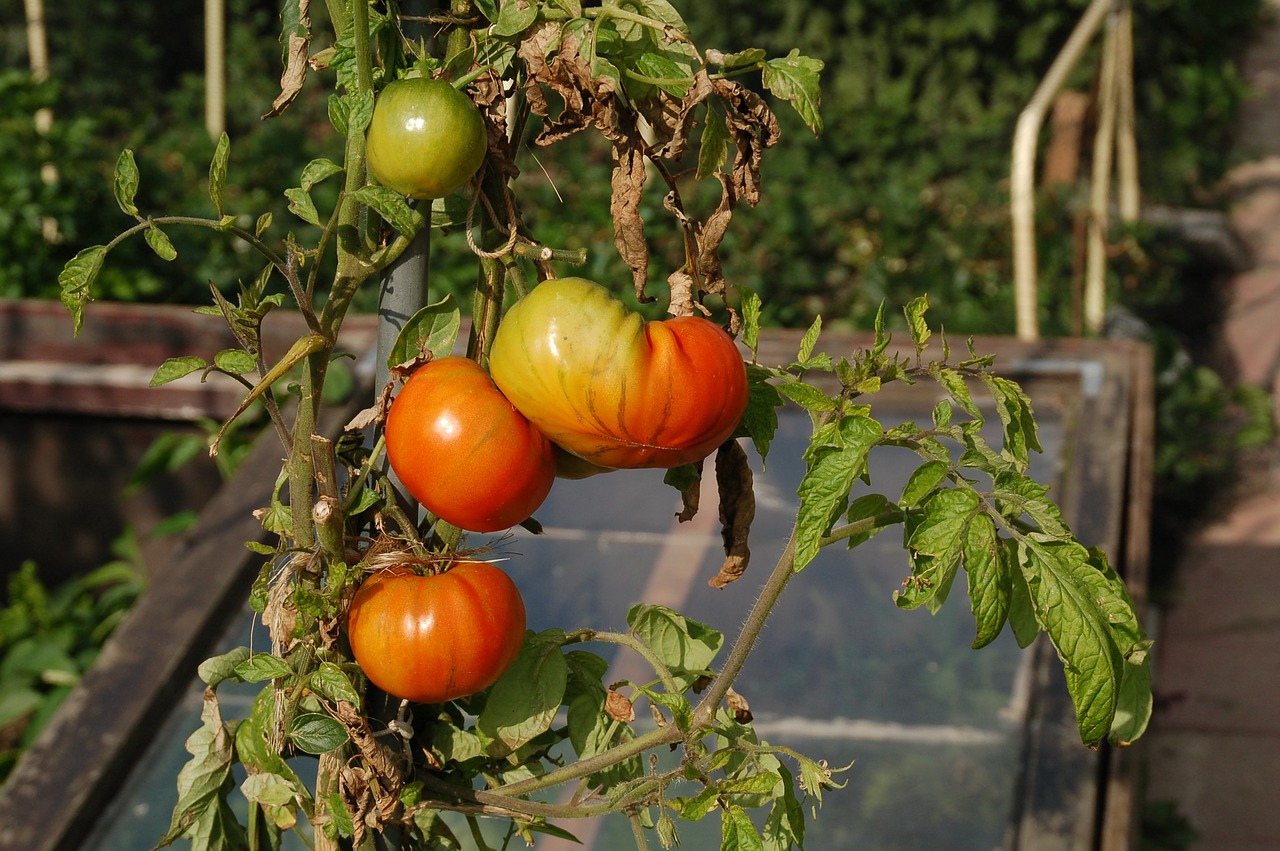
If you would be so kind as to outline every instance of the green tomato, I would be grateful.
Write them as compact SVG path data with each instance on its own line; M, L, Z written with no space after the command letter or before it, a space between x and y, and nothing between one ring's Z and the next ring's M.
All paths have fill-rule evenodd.
M378 96L367 135L367 160L370 174L380 184L415 199L430 199L448 195L466 184L478 170L486 153L487 136L483 118L470 99L447 82L426 77L414 77L389 83Z

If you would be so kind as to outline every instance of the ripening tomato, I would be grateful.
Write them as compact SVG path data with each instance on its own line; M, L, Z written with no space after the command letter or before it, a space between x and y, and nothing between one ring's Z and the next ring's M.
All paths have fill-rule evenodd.
M447 82L427 77L413 77L392 82L385 87L377 98L367 134L367 160L370 173L377 182L411 198L424 199L443 197L460 188L476 173L486 153L487 135L483 119L470 99Z
M391 466L409 493L430 511L451 524L473 532L490 532L508 528L528 518L544 501L555 479L555 450L544 435L510 404L479 365L463 357L447 357L427 362L410 376L391 404L385 427L386 453Z
M511 402L556 445L594 464L609 468L670 467L701 460L733 434L745 411L749 395L745 367L736 344L721 328L704 318L689 316L651 322L632 312L600 285L580 278L562 278L542 282L508 310L494 338L489 365L494 381Z
M486 562L458 560L440 574L420 574L408 567L391 568L372 573L357 590L348 613L348 635L353 655L371 682L390 695L420 703L439 703L478 692L493 684L517 657L525 633L526 615L522 598L513 581L500 569Z

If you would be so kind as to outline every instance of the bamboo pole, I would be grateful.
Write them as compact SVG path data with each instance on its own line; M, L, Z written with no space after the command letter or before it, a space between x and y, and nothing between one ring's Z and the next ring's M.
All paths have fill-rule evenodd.
M1114 5L1114 0L1093 0L1019 116L1014 135L1011 176L1011 208L1013 247L1016 332L1020 340L1038 340L1035 224L1035 162L1038 137L1046 112L1074 66Z
M1099 88L1099 116L1093 149L1089 213L1086 232L1086 257L1083 308L1085 330L1092 335L1100 332L1105 318L1106 300L1107 233L1109 226L1109 209L1117 131L1118 95L1118 15L1109 15L1104 43Z
M226 123L225 17L224 0L205 0L204 8L205 60L205 125L210 138L217 140L225 130Z
M1118 103L1117 126L1117 191L1119 216L1122 222L1133 223L1139 220L1141 201L1135 122L1133 51L1133 6L1126 1L1119 13L1117 56L1117 83Z
M33 82L44 83L49 77L49 54L43 0L24 0L29 61ZM57 243L61 239L57 219L51 216L41 216L41 237L48 243ZM41 107L34 115L35 130L42 136L51 132L53 121L53 112L51 107ZM42 182L49 186L56 184L59 176L56 165L52 162L42 163L40 173Z

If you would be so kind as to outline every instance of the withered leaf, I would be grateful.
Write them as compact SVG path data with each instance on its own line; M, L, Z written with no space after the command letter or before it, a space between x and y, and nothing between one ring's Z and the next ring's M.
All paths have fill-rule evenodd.
M281 92L274 100L269 111L260 117L265 120L282 114L302 90L307 74L310 38L291 32L288 42L286 65L281 78Z
M680 104L674 118L669 141L662 154L674 160L680 159L686 151L697 108L715 90L705 69L701 69L694 75L694 82Z
M744 697L733 689L729 688L726 695L726 704L733 713L736 721L740 724L749 724L754 719L747 701Z
M605 704L605 711L611 718L622 723L629 723L635 720L634 706L630 700L619 692L611 688L607 692Z
M615 143L613 150L612 194L610 208L615 228L615 244L623 260L631 270L637 297L642 303L654 300L645 294L649 258L644 223L640 210L645 178L645 158L640 140L634 136Z
M732 181L736 194L754 207L758 202L760 197L760 163L763 150L775 144L780 136L780 127L776 118L762 97L739 83L724 79L712 81L716 92L726 106L726 125L737 149L737 153L732 169Z
M716 458L716 479L719 492L719 516L726 559L717 575L708 581L713 588L723 588L743 575L749 562L750 554L748 543L750 527L755 515L755 502L752 475L745 452L736 440L730 439L719 447Z

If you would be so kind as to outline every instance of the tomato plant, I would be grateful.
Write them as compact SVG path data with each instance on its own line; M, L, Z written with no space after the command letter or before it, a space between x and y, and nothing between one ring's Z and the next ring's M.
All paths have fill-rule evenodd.
M438 703L473 694L490 686L514 661L525 636L526 614L521 594L506 573L487 562L458 560L438 573L421 574L406 566L375 570L360 586L351 603L348 616L348 634L354 656L369 680L390 695L419 703Z
M741 354L731 337L714 323L695 315L648 323L599 285L577 277L544 281L508 310L494 340L490 362L494 381L515 406L560 447L594 464L611 468L672 467L701 460L724 442L736 429L748 404L747 377Z
M370 174L379 183L411 198L428 199L443 197L462 187L478 170L484 158L486 147L486 133L482 117L471 100L445 81L422 76L395 81L387 85L377 98L368 131L367 154Z
M462 357L447 357L427 362L413 373L392 402L385 427L387 459L409 493L428 509L449 523L470 531L490 532L508 528L529 517L548 495L555 477L556 462L550 442L513 407L476 362Z
M787 103L813 133L821 132L818 59L755 49L702 49L668 0L459 2L428 19L441 29L442 56L405 37L399 3L334 0L326 8L333 33L311 57L310 18L295 4L282 37L291 48L276 113L298 94L310 68L334 77L328 115L346 143L343 161L313 160L286 193L293 213L323 229L317 244L304 246L267 216L225 209L230 138L220 138L209 171L210 217L149 215L137 207L139 172L130 151L116 163L115 199L134 223L110 243L81 249L58 279L77 331L107 253L136 234L164 259L176 254L165 228L193 224L244 244L264 259L263 273L230 296L215 287L213 310L233 328L238 348L162 363L152 383L216 371L235 377L247 391L229 424L259 399L285 451L279 486L256 514L273 543L249 542L264 561L250 601L273 633L270 653L239 648L200 667L208 687L166 844L188 835L207 848L280 847L282 831L310 824L319 851L374 846L370 832L394 831L407 849L462 847L441 811L454 811L480 837L477 814L507 817L504 847L573 819L623 813L639 848L679 845L676 819L721 818L723 850L803 846L805 819L840 782L823 762L760 739L734 686L781 596L824 547L857 546L885 527L900 525L911 572L894 599L898 607L935 609L968 593L980 647L1008 629L1024 647L1044 631L1064 662L1081 742L1127 744L1142 734L1151 711L1147 640L1123 582L1102 553L1078 541L1045 487L1029 477L1031 455L1040 448L1030 399L984 355L930 357L925 296L905 306L909 345L892 346L881 312L870 347L835 357L819 351L820 319L808 329L791 364L759 363L760 296L727 280L719 254L737 205L762 198L761 161L782 130L771 104ZM764 463L786 402L802 406L812 423L791 530L731 638L668 607L640 601L626 613L626 631L554 626L526 636L516 659L518 594L475 554L463 531L492 532L526 520L547 494L557 469L570 480L604 468L669 467L687 518L699 510L700 460L712 452L726 560L713 586L745 576L755 495L744 435ZM653 301L646 216L670 214L680 234L664 289L670 320L646 322L599 284L558 274L559 263L585 263L584 251L540 244L521 213L518 154L588 130L607 143L615 245L641 301ZM389 297L427 256L421 234L457 239L460 234L478 262L465 359L451 356L463 319L450 298L385 313L379 348L387 371L430 354L386 408L391 382L337 440L323 428L326 387L344 319L361 289L376 285ZM932 422L883 425L872 414L874 395L888 382L931 385ZM444 702L419 724L377 713L342 639L343 625L366 678L409 701ZM901 492L852 494L872 484L869 456L883 447L918 455L919 466ZM264 317L290 299L308 329L277 361L267 359L259 330ZM247 717L225 723L217 689L223 681L266 682ZM610 662L586 643L626 646L651 670L635 681L609 681ZM461 187L485 156L490 170L458 207L410 203ZM230 808L236 760L246 769L247 830ZM329 214L316 210L313 187L342 176ZM404 77L411 65L468 83L466 95L444 83ZM416 576L401 565L453 563L441 576ZM309 783L291 768L299 752L317 756ZM273 388L287 380L297 401L279 406ZM662 182L663 204L645 204L648 181ZM477 688L485 692L462 707L447 701ZM764 809L762 836L747 807ZM483 594L467 578L487 576Z

